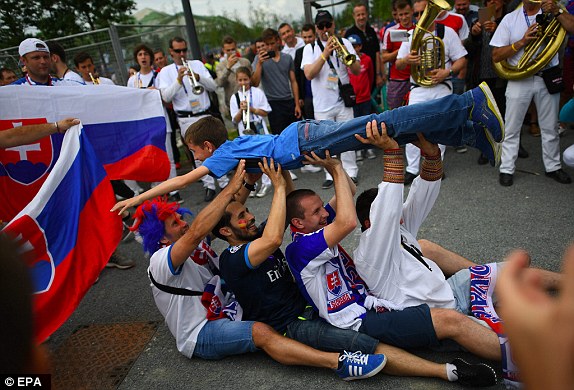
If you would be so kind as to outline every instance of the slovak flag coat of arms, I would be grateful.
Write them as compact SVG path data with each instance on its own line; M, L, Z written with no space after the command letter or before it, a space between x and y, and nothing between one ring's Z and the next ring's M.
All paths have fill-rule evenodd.
M74 310L100 273L120 241L122 229L121 219L117 214L108 212L116 200L109 180L105 171L81 126L77 125L68 130L63 141L60 155L34 199L9 222L2 232L17 242L20 254L30 269L34 290L35 333L37 342L42 342L64 322Z

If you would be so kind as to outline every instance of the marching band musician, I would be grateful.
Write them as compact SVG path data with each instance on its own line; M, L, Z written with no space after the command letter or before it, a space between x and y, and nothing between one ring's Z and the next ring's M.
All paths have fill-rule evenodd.
M467 52L456 32L452 28L433 22L427 27L423 27L442 40L445 63L438 69L433 69L429 73L433 83L429 86L421 86L419 81L414 78L411 71L411 88L408 105L412 105L453 94L452 77L466 67L466 57ZM409 65L421 65L422 54L411 49L411 39L407 42L403 42L397 55L396 66L397 70L403 70ZM416 147L409 144L406 149L407 166L404 181L405 185L409 185L418 176L420 161L420 150ZM413 8L417 25L427 5L427 0L415 0ZM445 145L439 145L444 158ZM425 37L430 35L426 32Z
M315 21L317 40L314 44L307 44L304 49L301 66L307 79L311 81L315 120L332 120L338 122L348 121L353 118L353 107L346 107L340 95L340 86L350 83L347 68L342 59L337 56L335 41L335 24L332 16L327 10L319 10L316 15ZM344 170L357 183L358 169L355 152L342 152L340 157L342 161ZM357 60L348 66L353 75L360 75L360 62ZM341 38L342 44L349 53L356 56L356 52L351 44L346 38ZM321 188L327 189L333 187L333 177L325 170L327 176Z
M169 42L169 50L174 63L164 67L159 75L159 87L163 90L162 97L166 102L173 102L173 107L176 113L179 125L183 136L186 129L192 124L201 118L210 115L210 109L211 105L207 91L215 91L216 85L213 79L207 70L201 62L196 60L190 62L190 66L194 73L195 78L198 84L204 87L204 91L199 94L194 94L194 85L192 85L191 77L183 77L179 73L181 68L186 68L186 62L188 48L185 40L180 37L174 37ZM205 190L205 195L204 199L207 203L212 200L216 194L214 179L206 176L202 180ZM224 188L228 183L228 177L224 176L217 180L220 188ZM177 81L179 86L174 91L169 88ZM196 166L202 164L196 160ZM185 72L188 70L184 69L180 72Z
M542 154L546 175L562 184L568 184L572 181L569 175L561 169L558 125L559 93L550 94L543 78L543 73L558 65L558 53L549 60L542 70L531 76L520 77L516 80L509 80L506 91L506 111L505 115L506 133L505 139L502 145L502 152L499 181L502 186L513 186L516 159L518 155L521 128L523 120L531 100L535 103L539 115L538 119L541 132ZM542 14L541 1L523 0L523 5L507 15L503 18L490 43L493 47L492 54L493 61L497 63L507 60L510 65L516 65L524 55L524 48L528 43L537 40L539 26L537 16ZM562 24L566 22L565 18L560 16L562 12L558 11L552 16Z

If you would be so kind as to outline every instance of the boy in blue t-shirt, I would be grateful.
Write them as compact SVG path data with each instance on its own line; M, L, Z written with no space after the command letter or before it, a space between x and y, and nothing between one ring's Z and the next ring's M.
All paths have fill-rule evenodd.
M209 174L218 178L235 168L241 158L247 160L247 171L259 171L257 164L262 157L272 158L286 170L303 167L304 155L313 151L323 158L327 149L333 155L352 150L360 150L366 147L355 136L366 137L366 125L372 121L384 122L389 135L402 145L418 140L416 133L423 133L430 142L453 146L468 145L478 148L494 165L500 161L500 143L504 137L504 123L492 94L485 82L479 86L461 95L451 95L416 105L400 107L390 111L358 117L346 122L307 120L292 123L278 135L248 136L239 137L232 141L227 141L227 130L221 122L211 117L202 118L190 126L184 133L185 142L197 160L203 161L203 165L183 175L171 179L133 198L118 202L112 209L121 211L158 196L183 188Z

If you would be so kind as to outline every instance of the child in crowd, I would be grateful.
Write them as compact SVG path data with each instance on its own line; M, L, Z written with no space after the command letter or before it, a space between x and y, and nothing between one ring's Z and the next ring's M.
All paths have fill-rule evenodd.
M236 71L236 79L239 91L230 97L230 112L232 121L238 129L239 135L258 135L269 134L265 121L265 118L271 110L270 106L265 95L262 90L256 87L251 87L251 70L246 67L239 67ZM252 190L249 197L263 197L271 190L271 183L269 178L263 174L261 181L261 187L258 191ZM249 122L249 129L246 129L247 124L243 120L245 116ZM247 110L248 114L244 114Z

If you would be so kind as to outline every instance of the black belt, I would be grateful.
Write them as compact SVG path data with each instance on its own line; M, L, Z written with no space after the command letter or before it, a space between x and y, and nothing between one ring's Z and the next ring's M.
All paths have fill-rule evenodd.
M445 81L450 81L450 79L448 79L436 85L438 85L443 84L447 86L451 91L452 89L452 88L450 84ZM412 90L416 88L421 87L420 85L416 84L411 84L411 90Z
M184 118L192 117L209 114L210 113L209 109L201 112L195 113L194 113L191 111L177 111L176 113L177 117Z

